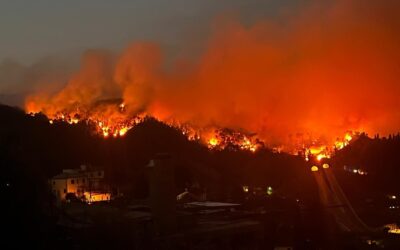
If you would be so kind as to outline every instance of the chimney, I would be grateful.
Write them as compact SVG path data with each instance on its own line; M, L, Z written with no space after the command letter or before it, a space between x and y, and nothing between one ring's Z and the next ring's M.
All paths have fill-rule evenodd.
M176 229L176 191L174 177L174 168L172 164L171 156L168 154L157 154L155 158L151 160L147 166L149 179L149 204L151 208L156 230L160 236L163 236L175 233Z

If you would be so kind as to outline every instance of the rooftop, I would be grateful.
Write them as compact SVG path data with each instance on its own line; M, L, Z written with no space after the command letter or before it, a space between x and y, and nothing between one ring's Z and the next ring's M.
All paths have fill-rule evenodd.
M98 171L103 171L99 169L87 168L87 166L85 165L81 165L81 167L76 169L63 169L61 173L57 175L52 177L52 179L62 179L73 178L86 177L88 173L90 173Z

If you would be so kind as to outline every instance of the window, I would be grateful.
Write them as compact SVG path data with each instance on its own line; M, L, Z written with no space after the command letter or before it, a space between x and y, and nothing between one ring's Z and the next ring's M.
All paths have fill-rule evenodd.
M74 184L75 183L74 179L71 179L71 184Z

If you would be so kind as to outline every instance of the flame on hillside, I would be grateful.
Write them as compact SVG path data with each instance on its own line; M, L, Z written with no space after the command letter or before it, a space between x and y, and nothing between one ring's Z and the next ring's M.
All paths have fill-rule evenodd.
M308 161L313 158L318 161L322 161L324 159L328 159L332 157L335 152L335 151L343 149L345 147L350 144L354 137L358 136L361 133L351 132L347 132L343 137L339 138L337 138L333 145L317 145L319 146L314 145L309 147L305 149L305 159Z
M335 150L344 148L353 139L354 133L345 131L361 131L370 134L394 134L400 127L399 99L400 93L398 78L400 55L399 43L400 39L399 1L334 0L328 4L321 1L314 1L296 10L296 15L283 11L281 15L246 25L231 19L221 18L216 24L199 57L173 60L166 58L159 44L151 42L134 43L118 55L102 50L92 50L83 54L80 69L70 76L58 91L43 89L26 97L26 111L30 113L42 112L49 118L51 123L60 120L73 124L87 122L94 125L96 132L105 137L122 137L145 117L150 116L171 126L179 128L188 139L201 141L213 150L231 148L253 152L264 145L273 148L278 152L301 153L307 159L321 160L331 157ZM110 102L98 100L116 100Z
M126 135L126 133L136 125L144 121L145 114L138 115L132 118L125 114L125 103L118 104L118 110L114 110L119 114L112 117L112 118L105 116L96 116L100 113L87 110L86 112L79 113L78 109L70 113L66 111L60 111L51 116L47 114L50 124L54 124L54 122L65 122L72 125L84 122L95 128L94 133L105 138L114 137L122 137ZM258 139L253 139L254 135L249 135L245 133L228 129L207 128L205 129L196 129L188 124L181 124L175 121L162 121L167 125L177 129L191 141L199 141L206 145L209 149L218 150L222 150L228 148L236 150L242 150L254 152L264 144ZM28 113L33 116L34 116L38 113L28 109Z
M79 108L69 113L66 110L57 112L52 116L48 115L50 125L56 122L65 122L72 125L84 122L93 126L95 133L105 138L114 137L123 137L131 129L136 125L144 121L146 115L143 113L134 117L130 117L125 112L126 105L123 102L117 105L113 102L108 102L108 105L113 106L117 109L113 110L119 115L107 116L97 116L101 113L99 111L87 110L84 112L78 112L86 109ZM199 141L206 145L211 150L222 150L227 149L240 150L254 152L265 146L265 142L258 138L253 134L238 131L233 129L209 127L207 128L197 129L187 124L181 124L175 121L162 121L167 125L177 129L191 141ZM304 156L306 160L315 159L318 161L329 158L333 155L336 150L342 149L349 144L357 133L348 132L341 138L337 138L333 145L304 145L302 149L298 148L290 153L296 154L300 151L304 151ZM37 112L27 110L34 117ZM281 152L284 147L280 146L276 152ZM319 144L315 140L314 144Z

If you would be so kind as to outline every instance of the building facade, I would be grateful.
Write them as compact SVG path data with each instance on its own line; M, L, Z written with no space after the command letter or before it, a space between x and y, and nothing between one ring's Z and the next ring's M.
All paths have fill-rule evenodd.
M108 201L111 199L111 195L109 187L104 183L104 171L102 170L89 169L86 165L82 165L80 169L64 169L62 173L55 176L49 180L53 194L54 194L58 202L64 202L69 200L72 198L76 198L85 202L89 203L101 201Z

